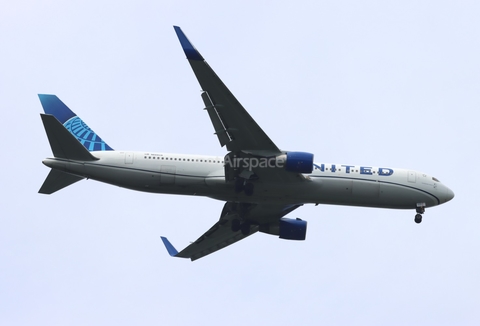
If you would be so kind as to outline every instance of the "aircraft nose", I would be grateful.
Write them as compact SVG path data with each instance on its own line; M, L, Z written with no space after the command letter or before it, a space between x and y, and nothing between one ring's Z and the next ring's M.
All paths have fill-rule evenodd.
M453 199L455 195L454 196L454 192L451 189L447 187L446 190L445 201L443 202L447 202Z

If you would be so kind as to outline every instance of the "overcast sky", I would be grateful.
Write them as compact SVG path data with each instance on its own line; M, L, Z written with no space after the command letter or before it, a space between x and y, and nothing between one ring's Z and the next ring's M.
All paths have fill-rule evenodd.
M480 103L480 5L478 1L161 1L0 1L0 103L2 118L0 249L0 325L9 325L381 325L480 325L480 222L478 210L479 111ZM52 155L39 115L42 111L37 93L56 94L114 149L217 155L224 155L203 106L199 86L171 26L178 25L267 134L281 148L315 153L315 161L408 168L436 176L456 193L453 202L427 210L421 225L413 223L415 212L320 205L302 207L290 215L309 221L306 242L285 241L262 233L194 262L169 257L158 236L165 235L179 250L201 235L218 219L224 202L203 198L141 193L84 180L50 196L37 193L49 170L40 161Z

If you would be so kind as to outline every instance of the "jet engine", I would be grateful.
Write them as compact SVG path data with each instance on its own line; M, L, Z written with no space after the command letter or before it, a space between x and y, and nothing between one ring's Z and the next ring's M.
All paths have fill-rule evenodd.
M298 218L296 219L282 218L276 223L272 223L265 225L261 225L258 230L261 232L280 236L278 237L282 239L293 240L305 240L307 227L307 222L302 220Z
M292 240L305 240L307 227L307 222L300 219L299 218L295 219L281 218L279 224L279 238L283 239Z
M284 159L285 167L286 171L301 173L312 173L313 169L313 163L314 155L310 153L304 152L287 152L286 155L282 155Z

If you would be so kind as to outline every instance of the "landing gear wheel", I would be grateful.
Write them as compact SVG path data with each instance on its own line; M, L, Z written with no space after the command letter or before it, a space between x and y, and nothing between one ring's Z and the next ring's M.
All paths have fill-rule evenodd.
M233 219L231 223L231 229L233 232L237 232L241 229L241 225L240 220L237 219Z
M253 183L249 182L250 183L246 183L244 187L244 191L246 196L250 196L253 195L254 185Z
M415 217L414 221L416 222L414 223L420 224L422 221L422 215L420 214L416 214Z

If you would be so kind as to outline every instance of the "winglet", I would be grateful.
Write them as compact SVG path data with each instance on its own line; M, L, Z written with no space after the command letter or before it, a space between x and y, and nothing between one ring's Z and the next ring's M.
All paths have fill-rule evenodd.
M175 31L183 49L188 60L193 60L204 61L204 59L201 54L197 51L193 45L188 39L179 26L174 26Z
M170 256L175 257L178 253L178 252L174 247L169 241L166 237L161 236L161 240L162 240L167 250L170 255Z

